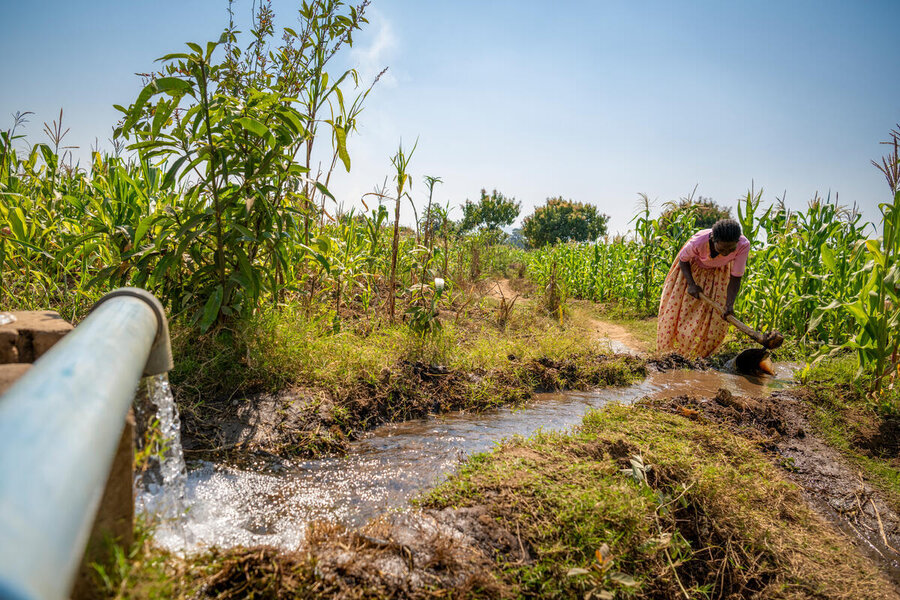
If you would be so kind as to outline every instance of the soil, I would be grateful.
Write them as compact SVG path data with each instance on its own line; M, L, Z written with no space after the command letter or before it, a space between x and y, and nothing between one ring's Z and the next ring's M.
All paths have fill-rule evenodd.
M810 409L799 390L777 392L767 397L739 397L721 389L714 399L685 396L662 400L645 401L656 408L692 419L710 421L721 425L733 432L753 440L785 471L787 477L801 487L808 502L848 536L860 550L882 569L900 591L900 516L842 455L815 435L809 419Z
M536 392L566 389L587 389L628 383L630 377L646 374L643 360L633 356L597 354L562 359L543 358L524 361L510 355L508 368L488 372L483 370L464 372L437 365L405 361L381 372L376 380L359 380L354 384L340 389L293 388L274 393L259 394L244 398L204 404L202 411L187 411L183 414L182 443L188 458L200 458L239 463L248 455L276 458L304 457L343 452L362 432L384 423L401 421L457 410L479 410L524 402Z
M523 298L521 294L512 289L510 279L500 279L486 283L487 288L486 295L499 300L505 299L508 303L518 298L519 302L527 302L528 298Z
M589 323L595 337L601 340L611 340L613 348L626 347L632 349L639 355L646 356L648 352L647 345L635 337L623 326L613 323L592 318Z
M647 360L647 365L661 372L686 369L693 370L703 370L711 368L711 364L706 359L688 359L674 352L667 354L654 356Z
M867 454L874 457L890 461L896 468L900 469L900 417L893 417L882 421L875 426L861 427L853 441L855 446L859 448Z
M205 579L197 596L224 598L245 598L253 591L267 598L325 597L334 599L467 597L490 598L510 597L511 593L492 573L495 556L502 555L508 560L531 561L530 556L515 534L499 527L482 507L412 512L390 515L356 531L329 524L319 524L310 530L304 552L285 553L266 548L238 549L221 556L221 567Z

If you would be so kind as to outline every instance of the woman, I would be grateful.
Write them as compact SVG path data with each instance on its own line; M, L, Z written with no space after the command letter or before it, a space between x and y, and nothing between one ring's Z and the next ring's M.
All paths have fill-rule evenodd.
M681 249L665 280L659 307L657 346L659 352L676 352L687 357L707 357L723 342L727 332L727 316L733 313L734 302L740 287L750 249L750 243L741 233L740 225L732 219L723 219L716 222L712 228L699 231ZM726 309L724 314L718 314L714 308L700 299L701 291Z

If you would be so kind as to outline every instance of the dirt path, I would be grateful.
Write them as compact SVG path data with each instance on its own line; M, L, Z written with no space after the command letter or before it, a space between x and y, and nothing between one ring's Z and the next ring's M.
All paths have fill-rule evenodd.
M649 349L646 344L633 335L627 328L621 325L589 316L587 323L590 333L595 340L609 345L612 351L647 357ZM489 282L485 295L500 301L504 299L508 302L515 300L517 304L527 304L530 300L523 297L511 287L508 279L499 279Z
M511 288L508 279L500 279L489 282L489 283L486 295L499 300L505 299L509 302L518 297L517 302L528 303L528 298L522 298L520 294Z
M648 352L647 346L630 333L628 329L620 325L591 317L589 323L596 340L608 342L613 351L620 352L635 353L640 356L647 356Z

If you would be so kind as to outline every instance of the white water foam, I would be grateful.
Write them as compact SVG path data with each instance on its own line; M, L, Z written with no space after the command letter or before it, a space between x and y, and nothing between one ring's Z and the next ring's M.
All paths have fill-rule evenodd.
M137 475L135 479L135 492L136 512L145 515L157 528L158 535L166 533L180 537L182 545L187 546L193 543L189 531L184 528L184 518L186 511L185 493L187 474L181 442L180 419L166 374L160 374L146 379L143 383L146 397L135 403L135 418L141 421L136 429L146 435L157 436L154 446L157 451L147 458L148 464L145 472ZM139 450L149 442L145 439L138 443Z

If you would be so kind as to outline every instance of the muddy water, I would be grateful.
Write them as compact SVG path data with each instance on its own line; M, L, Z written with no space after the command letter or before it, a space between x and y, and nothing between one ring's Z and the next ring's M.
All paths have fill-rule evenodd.
M478 413L455 412L436 417L382 426L353 444L347 456L275 465L261 465L261 471L239 470L209 463L197 464L188 474L185 499L190 508L184 527L160 527L156 534L156 542L172 551L192 553L208 546L270 545L289 550L301 546L308 522L315 520L332 520L351 525L359 525L386 511L405 508L410 498L438 482L471 454L488 450L501 439L515 435L527 436L538 430L563 430L579 423L586 412L612 402L632 402L645 396L712 395L721 387L741 395L761 395L785 385L793 372L790 365L781 365L777 379L755 380L722 372L675 371L655 373L639 384L587 393L540 394L525 406Z

